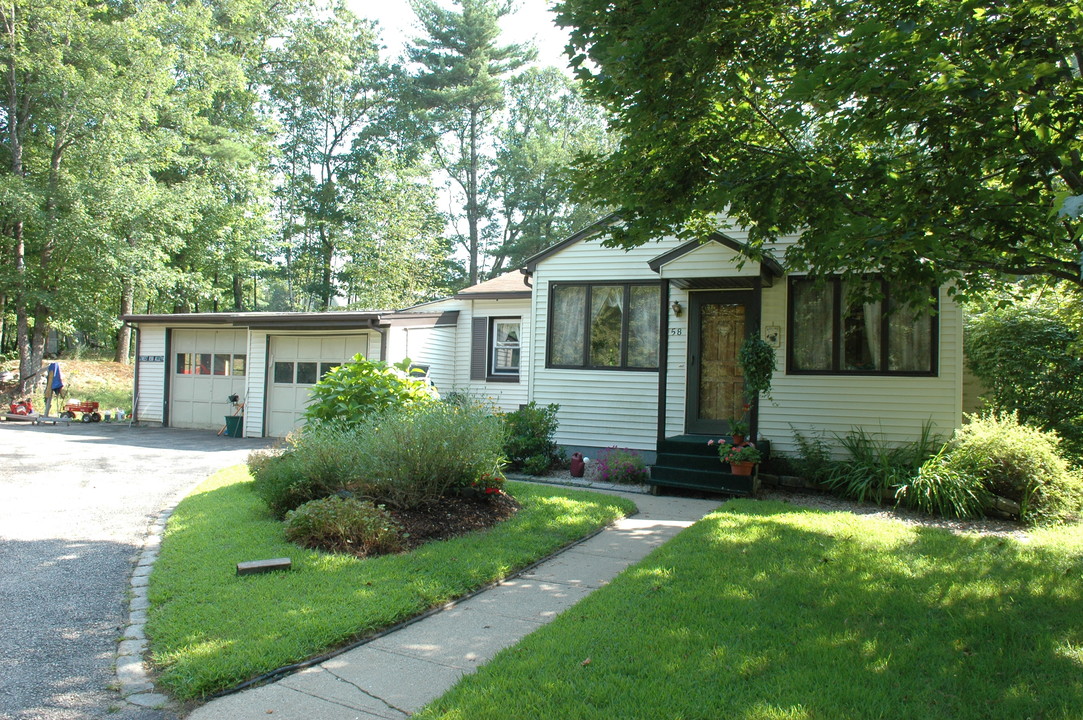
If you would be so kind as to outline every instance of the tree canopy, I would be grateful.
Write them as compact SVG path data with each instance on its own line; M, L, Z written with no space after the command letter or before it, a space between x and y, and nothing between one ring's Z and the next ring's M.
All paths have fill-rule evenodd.
M1059 0L825 0L781 3L767 0L687 1L563 0L557 4L559 23L570 27L572 61L590 96L610 110L621 145L612 155L595 155L582 165L579 186L596 200L621 208L625 222L609 241L629 247L670 231L692 236L707 236L722 212L749 228L754 247L787 233L802 233L800 242L785 254L790 269L858 274L877 271L919 287L954 279L961 290L978 290L1007 275L1055 278L1083 287L1083 225L1078 210L1083 190L1083 79L1083 5Z

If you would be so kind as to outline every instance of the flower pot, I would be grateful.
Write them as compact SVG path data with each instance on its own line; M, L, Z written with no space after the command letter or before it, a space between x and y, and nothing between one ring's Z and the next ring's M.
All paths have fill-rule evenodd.
M736 475L747 476L752 475L756 463L749 462L739 462L730 464L731 474Z
M745 436L740 434L734 434L730 437L732 437L732 444L737 447L744 445L745 441Z

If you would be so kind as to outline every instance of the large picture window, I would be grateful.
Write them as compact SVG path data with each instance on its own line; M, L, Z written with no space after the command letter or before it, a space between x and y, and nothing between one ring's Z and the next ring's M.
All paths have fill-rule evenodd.
M817 282L804 278L790 278L790 293L787 371L794 374L874 374L933 375L937 372L936 357L937 317L923 309L916 309L893 302L890 285L883 282L881 300L866 300L859 297L853 284L840 278Z
M551 290L547 366L552 367L607 369L653 370L658 368L661 289L658 283L600 283L596 284L554 284Z

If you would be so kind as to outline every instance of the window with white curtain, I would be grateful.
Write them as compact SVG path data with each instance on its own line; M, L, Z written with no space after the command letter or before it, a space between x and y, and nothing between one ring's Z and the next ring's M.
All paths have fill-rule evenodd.
M855 284L837 277L818 281L792 276L789 283L789 321L787 371L794 374L871 374L936 375L936 350L937 314L925 308L915 308L893 301L890 284L881 280L879 299L860 296Z
M657 370L660 335L660 318L661 286L657 283L612 283L566 284L560 283L551 287L549 325L547 335L547 363L549 367L633 370Z

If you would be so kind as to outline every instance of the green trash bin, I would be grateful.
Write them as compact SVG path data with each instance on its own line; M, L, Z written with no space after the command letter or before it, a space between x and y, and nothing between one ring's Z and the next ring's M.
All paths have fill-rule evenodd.
M232 437L238 438L242 437L243 416L225 416L225 435Z

